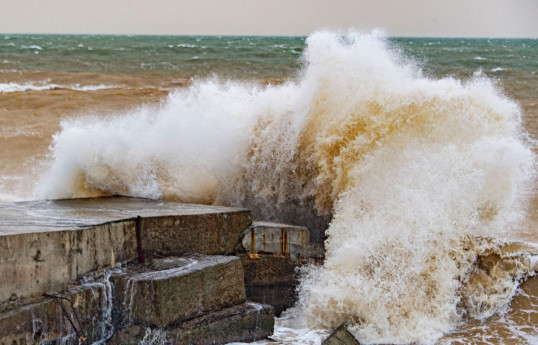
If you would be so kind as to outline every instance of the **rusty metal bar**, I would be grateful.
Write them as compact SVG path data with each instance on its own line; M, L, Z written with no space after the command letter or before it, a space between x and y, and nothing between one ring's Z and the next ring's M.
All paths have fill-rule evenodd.
M254 227L250 229L251 237L251 253L252 255L256 254L256 240Z
M53 298L57 303L60 307L65 317L66 317L73 328L79 339L86 339L86 337L84 333L82 328L82 324L75 310L73 302L69 299L68 298L56 295L48 294L43 294L44 297ZM76 319L79 325L80 329L80 331L78 328L75 324L73 320L65 308L61 300L65 300L68 301L71 307L72 312Z
M137 242L138 262L141 263L145 263L145 253L143 249L142 242L142 231L141 218L142 217L138 216L135 220L136 238Z

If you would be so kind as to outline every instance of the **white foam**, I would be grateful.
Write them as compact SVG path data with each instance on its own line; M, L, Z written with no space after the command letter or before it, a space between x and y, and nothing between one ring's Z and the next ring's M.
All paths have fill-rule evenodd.
M21 48L26 49L30 49L43 50L43 48L41 46L37 45L31 45L27 46L23 45L22 47L21 45Z
M182 44L177 44L176 47L185 48L196 48L197 46L192 44L180 43Z
M287 327L282 324L286 322L281 319L276 319L275 324L274 333L269 338L247 344L258 345L321 345L322 343L331 333L326 330L316 330L305 328L293 328ZM243 345L248 343L233 342L227 345Z
M82 85L78 84L70 85L63 85L47 82L49 81L42 81L40 82L28 82L21 84L13 82L4 83L0 83L0 92L8 93L11 92L34 91L42 91L58 89L69 89L79 91L94 91L114 88L118 88L118 86L104 85L105 84L95 85Z
M534 271L534 272L538 272L538 255L533 255L531 256L530 257L530 269Z

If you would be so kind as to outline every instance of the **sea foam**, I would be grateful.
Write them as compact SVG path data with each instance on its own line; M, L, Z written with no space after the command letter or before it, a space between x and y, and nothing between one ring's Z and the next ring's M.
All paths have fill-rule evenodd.
M0 93L18 92L29 91L44 91L62 89L66 89L78 91L95 91L107 89L117 88L117 86L106 85L102 84L98 85L82 85L78 84L70 85L61 85L52 83L48 80L44 81L36 82L26 82L21 84L13 82L4 83L0 83Z
M534 155L521 133L520 109L489 80L479 75L465 82L450 78L436 80L423 77L420 70L377 34L319 32L309 36L303 57L305 66L296 79L280 85L262 87L245 83L216 80L195 81L190 87L174 91L160 106L140 108L108 119L86 117L62 123L62 129L54 138L50 171L40 180L37 196L52 198L112 194L251 207L259 218L293 221L305 214L332 217L327 234L325 265L305 269L299 292L299 303L290 313L289 326L330 329L348 321L351 331L362 342L431 343L454 328L464 315L480 319L505 310L521 278L532 273L531 261L523 252L511 258L521 263L516 269L498 277L482 277L476 256L502 252L502 246L482 239L501 236L522 220L535 169ZM488 282L489 288L479 289L480 282Z

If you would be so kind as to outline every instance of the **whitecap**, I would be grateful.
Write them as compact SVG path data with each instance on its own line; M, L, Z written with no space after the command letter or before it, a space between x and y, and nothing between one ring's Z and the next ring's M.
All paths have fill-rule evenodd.
M178 44L177 43L176 47L185 48L196 48L197 46L192 44L182 43Z
M26 46L24 45L20 47L23 49L31 49L42 50L44 49L40 46L38 45L34 45Z
M102 84L98 85L82 85L78 84L70 85L61 85L44 81L42 82L28 82L20 84L13 82L4 83L0 83L0 92L5 93L13 92L32 91L41 91L59 89L69 89L79 91L96 91L106 89L118 88L118 86L106 85Z

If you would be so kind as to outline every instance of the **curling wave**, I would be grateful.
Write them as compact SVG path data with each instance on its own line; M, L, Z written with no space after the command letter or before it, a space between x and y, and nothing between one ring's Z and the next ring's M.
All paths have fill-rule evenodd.
M137 109L106 120L89 117L62 123L62 130L53 139L51 168L39 183L38 196L53 198L115 194L250 207L259 218L303 222L319 229L330 219L324 266L308 268L303 277L298 305L291 311L293 325L329 329L347 320L357 338L363 342L430 343L451 330L466 315L479 319L505 311L520 279L535 273L536 252L526 249L508 258L501 249L505 246L483 239L502 236L524 219L526 202L534 178L535 158L522 133L519 107L499 91L492 81L478 75L466 82L450 78L435 80L423 77L420 70L377 34L319 32L309 36L303 57L305 66L296 79L281 85L262 87L250 84L215 80L198 81L188 88L175 90L160 106ZM490 266L477 262L477 255L497 257L515 261L513 265ZM506 274L492 275L493 267L504 267ZM312 237L319 242L324 234L318 232Z

